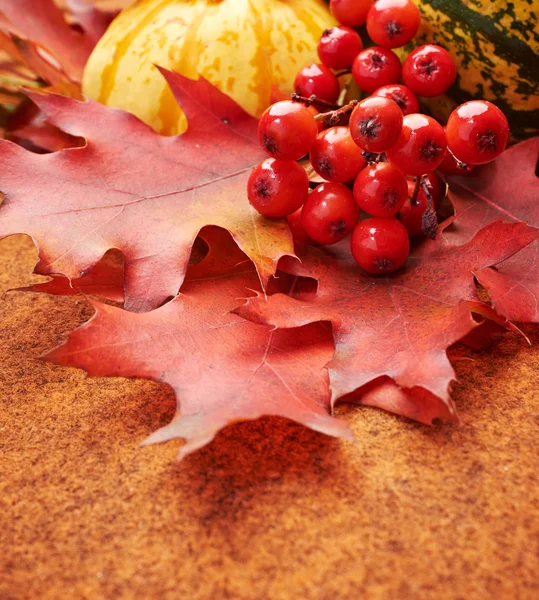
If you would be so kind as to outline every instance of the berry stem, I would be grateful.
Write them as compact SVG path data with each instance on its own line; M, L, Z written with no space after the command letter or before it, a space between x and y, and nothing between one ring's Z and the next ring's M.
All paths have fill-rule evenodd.
M382 154L375 153L371 152L363 151L362 156L367 163L371 165L380 162L382 159Z
M461 169L465 170L469 170L469 168L470 168L468 164L461 161L456 157L450 149L451 148L447 147L447 151L452 155L456 162L458 167Z
M428 183L428 175L424 175L417 178L416 187L417 189L419 183L427 199L427 208L422 218L422 229L425 236L433 240L436 239L438 222L437 221L436 213L433 206L433 200Z
M314 116L315 121L323 121L326 125L331 126L336 125L339 121L341 116L349 115L360 101L354 99L347 104L341 107L331 111Z
M351 74L351 70L349 69L345 69L340 71L335 72L335 76L338 77L342 77L340 76Z
M313 105L323 108L331 110L335 110L339 108L339 105L331 103L319 98L314 94L309 97L305 97L295 93L293 93L291 97L292 101L297 102L303 103L306 107Z
M421 181L421 177L416 177L415 180L415 184L413 192L410 198L410 203L414 205L417 201L418 194L420 189Z
M342 87L341 89L341 93L338 101L339 103L339 107L342 107L345 103L349 88L354 78L350 78Z

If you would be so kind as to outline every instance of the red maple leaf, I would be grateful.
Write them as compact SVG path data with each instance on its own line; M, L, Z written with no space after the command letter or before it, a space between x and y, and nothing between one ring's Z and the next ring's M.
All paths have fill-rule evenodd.
M466 245L450 247L440 235L436 242L427 242L412 253L405 269L390 278L375 278L362 274L352 258L346 242L337 247L321 248L304 247L298 254L301 262L288 257L281 261L279 268L296 276L310 277L318 282L318 291L305 297L296 291L295 298L280 293L267 298L261 295L250 299L236 312L250 320L280 328L295 327L319 321L329 321L333 324L336 348L334 356L328 366L333 402L357 390L367 394L366 403L383 407L429 423L434 416L447 416L447 412L454 413L450 397L450 384L455 374L446 354L446 349L479 325L471 314L475 313L497 320L494 310L478 300L473 273L504 261L538 237L539 231L522 224L509 225L497 222L482 230ZM443 401L447 408L443 408L437 398ZM395 388L391 381L397 384L403 391ZM436 410L430 400L438 402ZM384 385L373 387L373 382Z
M5 197L0 213L0 237L20 233L31 235L38 248L40 259L35 271L41 274L61 273L73 280L89 270L111 247L121 250L125 258L125 285L126 307L135 311L151 310L176 294L184 278L192 245L200 229L207 225L217 225L229 230L237 243L253 261L264 284L275 271L280 256L293 253L292 239L286 222L266 220L256 214L246 200L246 183L251 167L265 157L256 139L257 122L234 102L203 79L193 81L176 74L163 72L188 118L190 128L183 135L172 138L160 136L132 115L91 102L81 102L58 95L31 93L31 97L45 114L49 122L73 136L85 138L87 146L45 155L35 155L11 143L0 140L0 188Z
M188 440L180 452L180 458L209 442L222 427L239 420L254 419L263 415L281 415L329 435L351 438L351 433L346 423L328 415L329 398L328 379L325 365L333 352L331 329L317 324L296 330L276 331L270 327L253 324L231 313L248 288L261 289L253 264L236 247L224 231L213 228L204 232L210 250L205 259L190 269L181 294L171 302L149 313L138 314L95 302L96 313L89 322L71 334L66 344L51 352L47 358L58 364L83 368L92 376L144 377L170 384L178 398L178 412L171 423L150 436L146 443L160 442L179 437Z
M509 222L525 222L539 229L539 180L536 173L539 157L539 136L509 148L498 160L473 171L469 176L450 178L450 197L455 207L457 215L454 226L446 230L446 239L453 244L465 242L479 230L497 219L503 219ZM494 269L485 267L474 272L478 280L488 291L497 312L508 319L523 322L539 322L539 241L532 244Z

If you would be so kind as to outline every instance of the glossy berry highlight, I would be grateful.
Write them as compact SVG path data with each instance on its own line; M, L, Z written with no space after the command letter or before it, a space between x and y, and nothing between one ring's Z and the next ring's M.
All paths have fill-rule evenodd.
M338 22L349 27L356 28L366 23L368 13L373 4L373 0L330 0L330 10L332 14Z
M336 26L323 32L318 45L318 55L322 63L327 67L333 69L349 69L355 58L363 49L363 45L359 34L351 28L344 26Z
M398 82L401 76L401 64L399 59L395 53L388 49L378 46L364 49L356 58L352 66L352 74L355 81L362 91L369 93L373 92L378 88L382 86Z
M339 97L340 93L340 85L338 80L334 73L329 68L322 64L312 64L303 68L297 75L295 81L295 91L298 95L309 98L312 94L318 98L330 103L335 103Z
M445 49L439 46L429 44L417 48L411 52L405 60L402 69L402 75L405 85L415 94L425 97L434 97L445 93L454 81L456 77L456 67L452 57Z
M431 117L421 114L411 114L403 117L403 126L399 138L393 147L386 152L387 160L405 174L415 176L425 174L435 170L442 161L447 146L445 133L443 127Z
M362 150L355 144L348 127L339 126L328 129L319 134L312 147L310 158L313 169L323 178L332 182L345 182L353 180L366 163L362 155Z
M361 268L369 274L380 275L392 273L403 266L409 254L410 249L408 232L401 222L395 219L375 218L370 218L362 221L355 227L351 239L351 251L354 258Z
M298 163L291 161L280 161L272 158L268 158L254 168L249 177L247 187L248 199L252 206L261 214L266 217L284 217L294 212L304 204L307 199L309 184L308 176L305 171Z
M421 16L419 10L411 0L377 0L369 11L367 19L367 32L375 44L388 48L396 48L407 44L416 34L420 24Z
M401 110L394 101L383 97L369 97L360 102L353 110L350 119L349 126L351 135L355 143L365 151L375 153L383 153L395 144L400 134L403 123L403 115Z
M285 100L272 105L264 112L259 122L258 131L259 141L263 149L275 158L286 161L295 161L309 153L318 133L318 126L313 115L306 107L299 103Z
M374 217L393 217L400 210L407 198L408 192L408 183L404 175L397 169L388 163L383 162L368 166L360 172L354 183L353 194L358 205L361 209Z
M304 231L313 240L321 244L327 245L335 243L349 235L356 225L359 217L359 209L350 190L344 185L337 183L325 183L320 185L311 192L302 210L302 223Z
M507 119L502 111L492 103L480 100L475 100L463 104L453 111L448 120L446 131L448 147L457 159L467 164L476 165L488 163L498 157L505 149L509 134L509 127Z
M410 89L403 85L399 84L391 84L380 87L371 94L374 96L388 98L394 101L399 107L404 115L418 113L420 109L419 101Z

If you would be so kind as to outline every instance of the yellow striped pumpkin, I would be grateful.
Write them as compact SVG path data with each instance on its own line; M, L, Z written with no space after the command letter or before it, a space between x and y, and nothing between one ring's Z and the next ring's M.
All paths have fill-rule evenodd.
M323 30L336 23L322 0L140 0L119 15L96 47L86 66L82 88L86 95L105 104L126 109L166 136L182 132L185 126L183 115L155 64L194 78L200 74L237 101L251 114L258 116L270 104L272 84L290 93L296 73L305 65L316 60L317 42Z
M498 0L414 0L421 12L422 20L419 31L412 44L398 51L403 59L412 47L432 41L442 44L454 56L457 66L457 80L447 93L442 97L425 100L434 116L444 122L450 112L456 105L474 98L484 98L497 104L508 117L513 138L517 139L537 134L539 129L539 92L538 88L539 46L538 3L534 0L513 0L509 2Z

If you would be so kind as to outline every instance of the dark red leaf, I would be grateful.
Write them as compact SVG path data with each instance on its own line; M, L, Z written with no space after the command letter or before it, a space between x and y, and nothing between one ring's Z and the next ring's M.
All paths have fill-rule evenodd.
M76 31L68 25L61 10L56 6L52 0L3 0L0 6L0 29L13 36L15 40L25 40L38 49L38 53L42 59L64 73L74 81L81 81L83 70L94 44L87 36ZM50 76L47 80L51 83L56 83Z
M246 182L252 166L265 157L256 140L257 121L248 115L235 103L203 79L195 81L167 72L165 76L188 117L189 130L176 138L162 137L128 113L92 102L80 102L63 96L32 93L31 98L45 114L49 122L71 135L87 139L86 147L38 156L8 142L0 141L0 188L6 197L0 211L0 237L17 233L29 233L38 247L40 260L36 271L41 274L60 273L74 280L89 269L111 248L118 248L125 256L126 308L137 311L151 310L176 294L184 278L193 242L201 228L207 225L217 225L229 230L238 244L254 262L263 284L274 273L280 256L294 253L287 222L262 219L249 205L246 198Z
M469 243L458 247L448 246L440 236L436 242L427 242L412 254L405 269L391 278L375 278L362 274L350 255L347 242L335 248L306 248L299 255L301 262L287 257L281 261L280 268L286 272L316 279L318 283L317 295L306 299L279 294L266 298L262 295L248 300L237 312L255 322L274 325L279 328L294 327L318 321L333 322L336 350L329 367L333 402L382 377L389 377L399 386L408 390L422 390L438 397L451 409L449 386L455 374L445 352L448 347L468 334L479 325L472 313L496 319L495 312L477 299L473 273L507 259L539 236L539 231L522 224L509 225L497 222L478 233ZM432 412L429 406L429 414L415 417L423 421L431 420ZM410 415L409 408L403 407L401 413ZM397 407L405 403L392 403Z
M496 220L503 219L508 222L524 222L539 228L539 180L536 173L539 156L539 138L535 138L514 146L508 150L496 161L474 170L471 176L450 179L450 197L456 209L457 218L454 224L444 232L450 244L464 243L483 227ZM523 322L539 322L539 242L535 242L508 260L497 266L497 270L485 268L474 271L478 280L488 291L497 312L508 319Z
M160 442L179 437L188 440L179 453L183 456L209 442L222 427L239 420L254 419L264 415L281 415L329 435L351 438L351 433L346 423L328 415L329 395L326 365L333 351L331 329L323 324L315 324L304 328L281 331L251 323L231 313L248 288L260 289L257 274L251 262L231 242L223 231L213 229L206 233L210 251L203 261L190 269L181 294L171 302L150 313L138 314L96 303L96 314L90 321L71 334L66 344L51 352L47 358L58 364L81 367L92 376L144 377L170 384L178 398L178 411L172 422L152 435L146 442Z
M124 299L123 286L123 262L117 252L110 251L89 272L78 278L71 281L63 276L54 276L49 281L24 288L18 288L18 291L25 291L67 296L83 294L99 296L117 303L122 303Z

